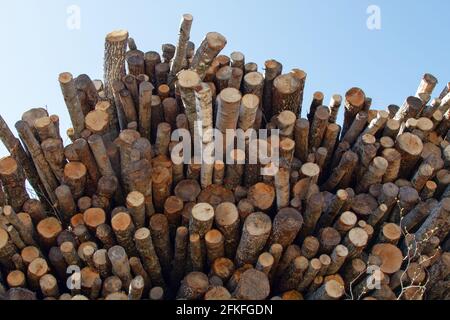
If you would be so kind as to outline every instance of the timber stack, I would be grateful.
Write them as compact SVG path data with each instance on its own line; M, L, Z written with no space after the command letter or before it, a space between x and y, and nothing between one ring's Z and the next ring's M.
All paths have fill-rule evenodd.
M417 91L400 106L391 105L385 110L373 109L371 98L360 88L351 88L344 96L333 95L328 105L322 92L315 92L309 110L304 95L307 73L299 69L285 70L280 62L270 58L261 69L239 52L223 55L228 40L219 33L209 32L196 49L190 38L193 17L187 13L182 19L177 45L163 44L161 52L140 50L126 30L114 31L105 38L104 80L93 80L87 75L74 76L66 71L59 76L60 89L73 125L66 133L71 143L61 134L59 117L42 108L29 109L15 125L18 137L0 116L0 138L11 155L0 159L0 295L3 299L90 300L236 299L251 300L337 300L450 299L450 85L436 95L437 79L429 73L424 76ZM220 142L228 151L224 157L207 161L217 146L212 129L224 134L229 130L257 130L256 140L237 145L233 137ZM174 161L173 154L193 154L180 146L192 138L172 133L181 129L192 134L200 149L192 163ZM280 161L249 161L262 145L279 152ZM265 137L259 129L269 129Z

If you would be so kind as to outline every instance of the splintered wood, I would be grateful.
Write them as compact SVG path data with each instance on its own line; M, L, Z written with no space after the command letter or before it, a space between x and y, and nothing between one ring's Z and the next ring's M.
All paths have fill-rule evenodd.
M384 111L372 107L372 99L357 86L340 95L315 91L309 110L305 105L306 72L300 69L284 70L282 63L270 58L261 70L241 52L222 54L228 39L216 32L209 32L196 50L190 36L194 18L186 13L182 18L177 45L164 44L161 51L143 52L125 30L114 31L105 37L104 80L92 80L88 75L59 74L59 82L72 124L66 139L60 131L59 117L42 108L27 110L15 125L17 138L0 116L0 138L11 155L0 159L0 297L5 299L90 300L236 299L251 300L333 300L450 299L450 141L450 86L433 96L439 80L425 73L415 96L407 97L401 106L391 105ZM234 137L226 133L239 129ZM223 156L213 151L223 148Z

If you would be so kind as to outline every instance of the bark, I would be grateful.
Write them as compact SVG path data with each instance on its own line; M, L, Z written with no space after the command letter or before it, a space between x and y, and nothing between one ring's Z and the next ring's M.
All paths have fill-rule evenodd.
M77 138L81 137L81 132L85 129L84 116L80 102L77 93L77 91L73 77L70 73L62 73L59 77L59 81L66 105L68 109L73 127L74 131L74 137Z
M257 260L259 255L269 239L272 228L272 223L267 215L260 213L254 213L246 219L243 229L243 233L237 250L236 259L236 263L238 266L242 266L247 263L254 264Z
M277 115L283 111L288 110L293 112L294 114L299 115L300 113L300 105L302 90L302 83L297 77L292 74L287 74L285 75L281 75L276 78L273 83L274 88L273 93L272 99L273 111L274 115Z
M202 80L205 77L207 69L208 69L212 62L219 54L226 45L227 41L224 36L218 33L214 32L209 32L206 36L200 45L195 54L190 65L191 69L196 71L199 75Z
M30 199L26 190L25 181L25 177L21 167L13 157L7 157L0 160L0 179L7 197L8 203L10 203L13 208L18 211L22 211L23 204Z
M225 252L225 256L230 259L234 258L236 253L237 247L239 242L240 230L240 224L239 213L237 208L234 204L230 203L224 203L219 205L216 209L215 214L215 223L217 227L222 233L224 237Z

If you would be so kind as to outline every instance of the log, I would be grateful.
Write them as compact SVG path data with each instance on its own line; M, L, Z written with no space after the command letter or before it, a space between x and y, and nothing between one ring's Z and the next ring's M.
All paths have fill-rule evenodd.
M394 119L403 122L410 118L416 118L419 114L423 108L423 104L420 98L410 96L407 99L395 116Z
M268 119L273 116L272 111L272 105L273 87L274 81L277 77L281 75L283 67L281 63L277 61L272 59L265 62L265 75L264 80L263 103L263 109L264 113Z
M429 238L433 236L438 237L441 241L444 241L450 231L449 215L450 213L450 198L444 198L438 205L434 207L427 219L415 234L415 238L418 243L426 242Z
M330 102L329 107L330 116L329 121L330 124L334 124L337 122L337 118L339 111L340 108L342 104L342 96L338 95L333 95Z
M137 253L135 245L133 238L135 231L135 227L132 220L131 216L127 213L121 212L113 216L111 223L112 230L113 230L117 240L118 244L123 247L130 256L135 256Z
M46 261L42 258L38 258L29 264L27 271L27 281L30 288L30 289L34 290L38 290L40 287L39 283L41 278L49 272L49 267Z
M177 295L177 299L190 300L199 300L205 295L208 290L209 284L208 278L205 274L198 272L192 272L187 275L183 280L180 287Z
M275 217L273 223L272 232L268 242L269 247L275 244L279 244L285 248L289 247L293 243L301 229L303 224L303 218L299 211L292 208L284 208L286 209L281 209Z
M127 31L123 30L118 30L110 33L106 36L105 43L104 68L104 78L105 92L108 99L113 100L113 94L112 85L115 80L120 79L124 76L126 72L125 68L126 50L129 36Z
M80 138L83 130L85 129L84 116L79 98L78 99L77 91L73 77L70 73L63 73L59 75L59 81L66 105L70 116L74 131L74 135L75 139Z
M112 267L112 273L116 276L121 280L123 289L128 289L132 280L131 271L127 254L124 248L119 246L114 246L108 250L108 257L111 263Z
M208 231L210 231L213 225L215 212L214 208L210 205L206 203L200 203L196 205L192 208L191 216L189 226L189 230L191 234L198 234L203 239Z
M205 242L207 254L207 257L208 265L210 265L216 260L225 256L224 237L222 233L220 231L216 230L212 230L205 234Z
M266 275L259 271L252 269L253 270L248 270L242 274L241 278L237 287L233 294L235 298L243 300L265 300L269 296L270 292L270 286L269 281Z
M275 200L275 189L271 186L267 184L263 183L258 183L250 188L248 194L248 200L252 203L254 207L260 210L265 211L269 210L272 206Z
M219 205L216 209L215 214L215 223L217 227L222 233L224 237L225 247L225 256L231 259L234 258L239 241L240 231L240 224L239 213L237 207L232 203L224 203Z
M423 144L419 137L415 135L408 133L404 133L397 138L396 144L396 148L400 153L402 157L400 175L403 177L409 177L416 167L418 162L420 159L420 155L423 150Z
M295 125L295 138L296 146L295 157L299 158L302 162L306 162L309 152L309 142L310 122L305 119L298 119Z
M151 217L150 222L150 228L153 242L155 250L159 258L163 271L168 274L170 272L171 262L173 257L173 253L171 243L169 231L169 224L167 219L165 215L160 214L156 214Z
M216 32L209 32L206 36L200 45L195 54L190 65L191 69L196 71L199 75L202 80L205 77L207 69L208 69L212 62L219 54L226 45L227 41L224 36Z
M308 300L337 300L341 299L344 294L345 290L345 289L341 284L334 280L332 280L327 282L321 287L316 291L307 297Z
M68 185L74 198L74 199L78 199L83 196L85 190L87 178L87 171L86 167L83 163L79 162L71 162L66 164L64 168L64 183Z
M23 173L22 169L14 158L10 157L0 159L0 179L7 197L8 201L15 210L20 211L22 208L25 202L29 200L28 194L26 190L25 181L25 177Z
M272 97L273 115L277 115L283 111L287 110L292 112L297 115L301 114L300 113L300 104L302 92L302 83L299 78L291 74L284 74L286 75L281 75L275 78L273 85L274 88Z
M236 129L238 123L242 98L242 94L236 89L232 88L227 88L220 93L218 97L218 103L216 121L216 128L225 134L227 129Z
M43 220L38 224L36 228L38 237L41 244L45 249L48 249L55 245L58 235L62 232L62 228L61 224L57 219L53 217L48 218Z
M345 109L343 129L343 135L345 135L351 126L356 116L363 108L366 100L366 96L363 90L359 88L352 88L346 93L345 100Z

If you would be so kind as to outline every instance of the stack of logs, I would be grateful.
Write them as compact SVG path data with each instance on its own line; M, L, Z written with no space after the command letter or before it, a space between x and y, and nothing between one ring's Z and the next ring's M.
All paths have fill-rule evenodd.
M6 299L86 300L239 299L249 300L352 299L382 300L399 299L450 299L450 142L450 83L437 98L432 95L438 81L430 74L425 75L415 96L408 97L402 106L390 105L385 112L371 109L371 99L359 88L351 88L344 97L335 94L327 106L322 92L315 92L307 117L301 118L307 74L298 68L283 74L283 65L275 60L266 61L263 73L240 52L220 55L227 42L223 35L209 32L196 51L190 38L193 17L187 13L182 20L178 45L164 44L161 53L140 51L127 31L116 31L106 35L104 81L93 80L87 75L60 74L59 82L73 125L66 133L72 142L65 146L58 117L41 108L31 109L15 125L20 141L0 116L0 137L11 155L0 160L0 295ZM172 161L171 152L178 149L181 141L170 137L176 129L197 130L195 122L201 120L204 154L213 140L207 129L280 129L280 167L275 176L261 176L262 164L249 163L249 151L234 147L231 158L240 161L230 165L224 161L182 164ZM343 126L336 122L342 105L344 110Z

